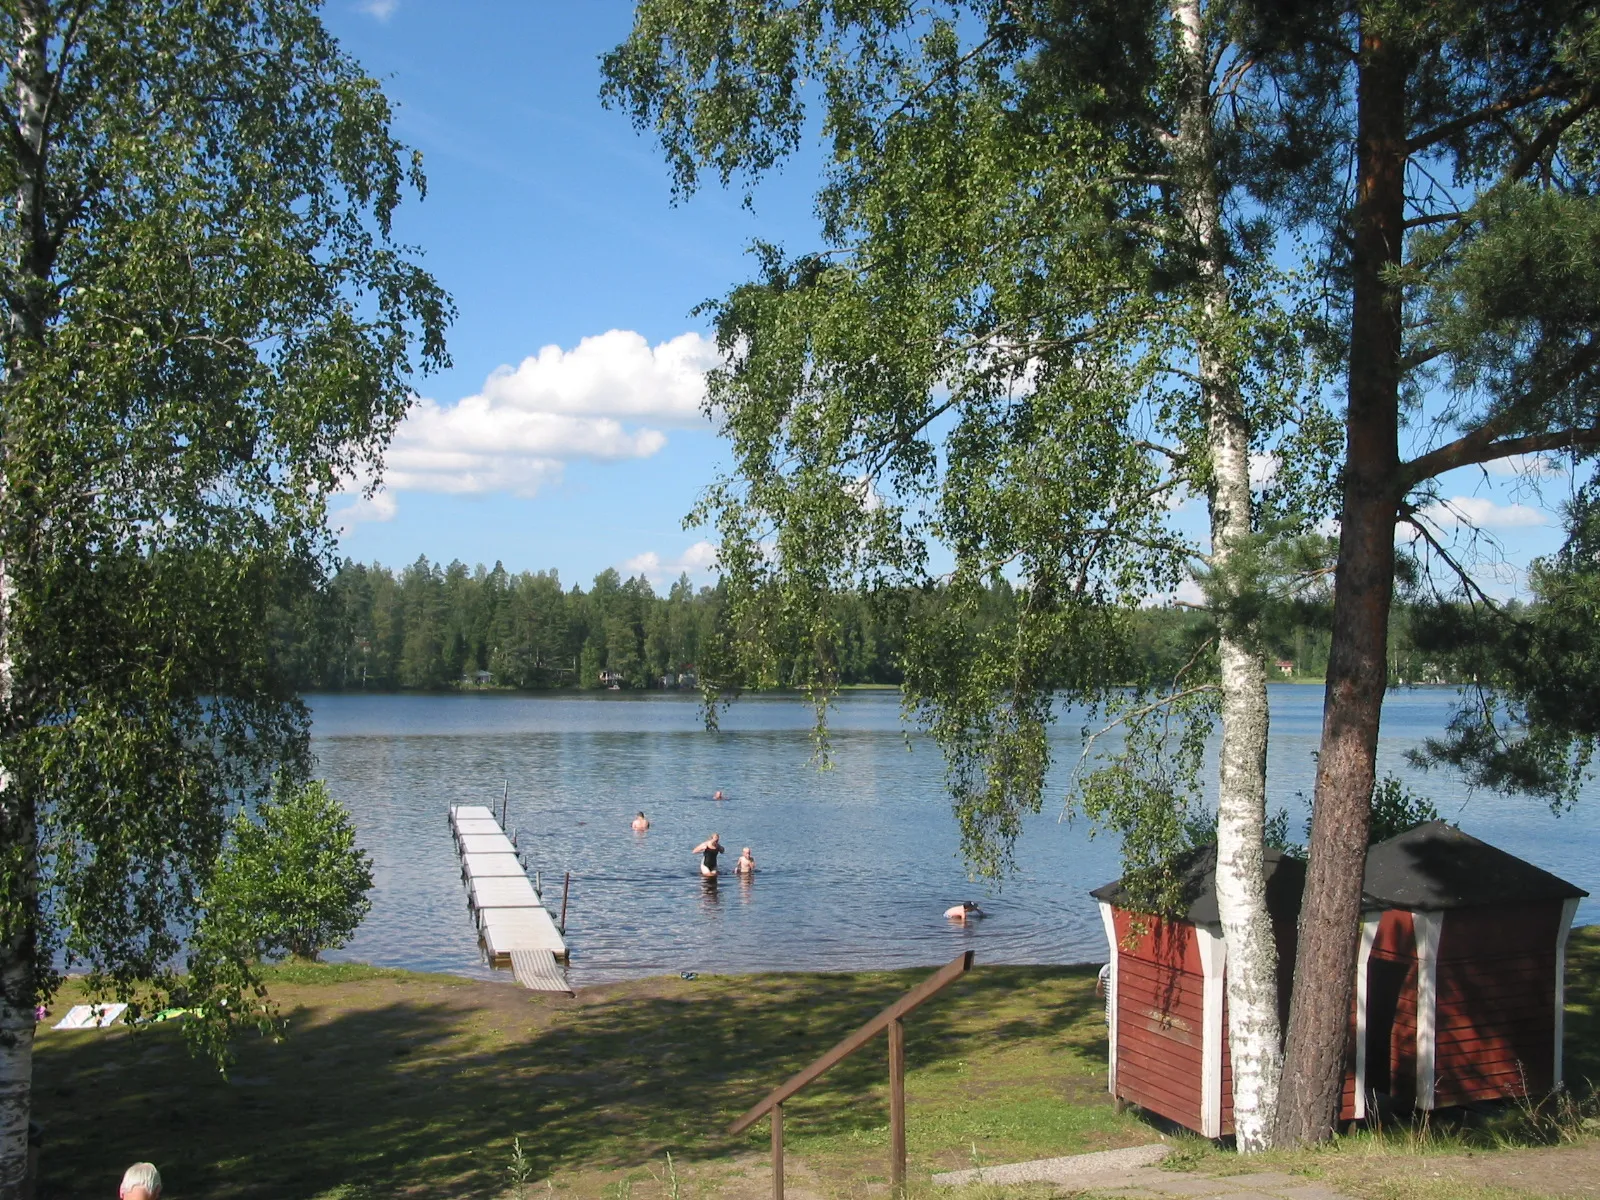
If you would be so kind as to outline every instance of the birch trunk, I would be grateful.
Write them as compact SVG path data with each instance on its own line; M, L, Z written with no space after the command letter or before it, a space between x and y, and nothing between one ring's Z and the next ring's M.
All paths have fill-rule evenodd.
M31 1101L32 1057L35 1030L38 875L36 816L31 795L0 769L0 834L11 877L6 883L7 909L0 937L0 1200L14 1200L25 1193ZM21 303L13 303L9 332L12 353L5 365L7 385L17 380L16 346L42 339L45 289L50 269L49 239L44 235L42 202L48 22L48 9L36 0L19 4L18 39L13 61L14 95L20 138L15 150L20 178L16 199L17 240L12 248L21 277ZM15 686L15 647L10 636L15 580L11 562L0 553L0 721L9 733ZM0 511L8 507L4 475L0 473Z
M1219 622L1222 740L1219 764L1216 893L1225 942L1229 1043L1232 1063L1234 1119L1238 1150L1248 1153L1270 1148L1282 1064L1276 941L1266 902L1264 855L1266 757L1269 719L1265 661L1251 634L1224 611ZM1183 95L1177 151L1184 168L1187 207L1193 234L1201 246L1205 335L1198 339L1199 369L1205 393L1208 441L1213 475L1210 493L1212 563L1220 578L1229 581L1228 569L1252 533L1252 499L1249 472L1250 431L1233 370L1214 347L1230 309L1212 131L1212 110L1207 43L1199 0L1177 0L1172 7L1182 50Z

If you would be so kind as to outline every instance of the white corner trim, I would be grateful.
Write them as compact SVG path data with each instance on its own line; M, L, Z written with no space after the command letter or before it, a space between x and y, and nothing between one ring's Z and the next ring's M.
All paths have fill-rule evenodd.
M1222 1065L1223 1053L1226 943L1221 933L1196 925L1195 930L1203 972L1201 1130L1203 1136L1217 1138L1222 1136Z
M1116 1096L1117 1078L1118 1017L1119 999L1118 983L1119 967L1119 951L1113 906L1109 903L1101 900L1099 908L1108 943L1110 971L1107 987L1108 1039L1108 1092Z
M1552 1088L1560 1088L1564 1081L1564 989L1565 955L1569 935L1579 902L1579 898L1568 898L1563 904L1557 934L1555 960L1554 999L1554 1036Z
M1368 982L1368 968L1370 956L1381 919L1381 913L1363 915L1355 981L1356 1007L1355 1079L1354 1116L1358 1120L1366 1117L1367 1080Z
M1435 1105L1436 1078L1435 1069L1437 1001L1438 950L1444 912L1412 912L1417 960L1416 1107L1430 1111Z

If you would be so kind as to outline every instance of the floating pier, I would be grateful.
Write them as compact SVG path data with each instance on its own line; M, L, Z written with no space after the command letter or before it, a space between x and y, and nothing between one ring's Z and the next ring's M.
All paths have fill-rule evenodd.
M462 878L468 893L468 903L492 966L511 968L521 985L534 990L571 992L559 963L568 959L566 942L529 879L514 846L488 806L464 805L449 808L449 822L461 862Z

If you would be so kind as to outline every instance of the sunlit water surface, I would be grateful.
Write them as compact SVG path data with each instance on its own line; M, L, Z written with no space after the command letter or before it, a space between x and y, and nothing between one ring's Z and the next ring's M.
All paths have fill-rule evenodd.
M563 874L572 873L567 926L574 982L584 984L672 971L838 970L935 964L970 946L988 963L1070 963L1104 958L1104 935L1088 891L1118 875L1116 841L1057 817L1079 743L1080 720L1065 717L1055 729L1051 798L1018 840L1015 872L997 888L969 882L944 786L942 756L931 741L902 724L897 692L844 694L831 714L833 766L820 771L812 761L811 709L797 697L749 697L732 706L717 733L706 732L695 697L666 694L309 696L320 773L353 813L377 875L371 913L348 947L331 956L424 970L488 976L473 930L446 821L450 803L497 803L509 782L509 821L557 909ZM1433 798L1442 814L1467 830L1593 891L1600 891L1600 789L1589 787L1576 809L1557 817L1537 801L1469 791L1448 772L1419 775L1403 760L1406 751L1442 729L1455 693L1426 689L1391 693L1384 711L1379 763ZM1307 814L1323 689L1279 684L1271 689L1270 803L1288 807L1297 837ZM691 847L716 830L733 850L751 845L760 868L756 878L703 885ZM963 930L942 919L944 908L971 897L991 915ZM1579 909L1579 922L1600 920L1600 906L1591 898ZM637 810L647 812L652 828L635 835L628 824Z

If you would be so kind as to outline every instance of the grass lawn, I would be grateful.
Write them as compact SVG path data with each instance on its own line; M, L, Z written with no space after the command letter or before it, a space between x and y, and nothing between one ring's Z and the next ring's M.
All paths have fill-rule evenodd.
M767 1195L765 1121L737 1140L725 1137L726 1125L768 1090L926 975L926 971L820 975L666 977L587 989L576 1000L529 993L511 985L342 965L311 965L275 969L271 991L291 1025L285 1041L246 1038L228 1078L189 1056L178 1028L56 1032L42 1027L35 1052L35 1111L46 1128L42 1197L111 1195L126 1163L148 1157L162 1169L168 1200L202 1197L489 1197L509 1194L513 1138L520 1138L536 1193L623 1198L664 1194L667 1153L685 1182L680 1194ZM1105 1092L1105 1035L1092 968L980 966L908 1020L908 1147L913 1180L938 1170L1090 1151L1156 1140L1160 1133L1133 1113L1116 1114ZM791 1187L846 1197L885 1179L887 1140L886 1048L881 1038L785 1105ZM1418 1147L1400 1135L1346 1139L1335 1149L1277 1159L1277 1169L1342 1180L1379 1200L1430 1200L1450 1193L1401 1166L1391 1174L1359 1165L1374 1154L1398 1165ZM1574 934L1569 973L1569 1079L1600 1078L1600 930ZM1190 1168L1216 1172L1239 1162L1193 1143ZM1430 1142L1426 1153L1469 1155L1487 1143L1483 1138Z
M304 1197L364 1185L376 1195L491 1196L505 1191L514 1136L530 1158L534 1181L610 1182L663 1169L667 1151L681 1165L766 1152L767 1123L734 1140L722 1132L750 1104L928 973L924 971L834 975L668 977L584 990L577 1000L535 994L507 984L334 965L279 968L271 991L291 1024L286 1041L246 1038L227 1080L188 1053L177 1028L40 1033L35 1067L37 1116L46 1126L45 1195L110 1194L126 1163L145 1157L159 1163L170 1197ZM909 1155L917 1171L987 1163L1129 1145L1157 1136L1132 1115L1116 1115L1104 1091L1104 1028L1092 968L979 967L907 1021ZM785 1106L789 1152L831 1180L882 1178L887 1170L887 1044L880 1038Z

